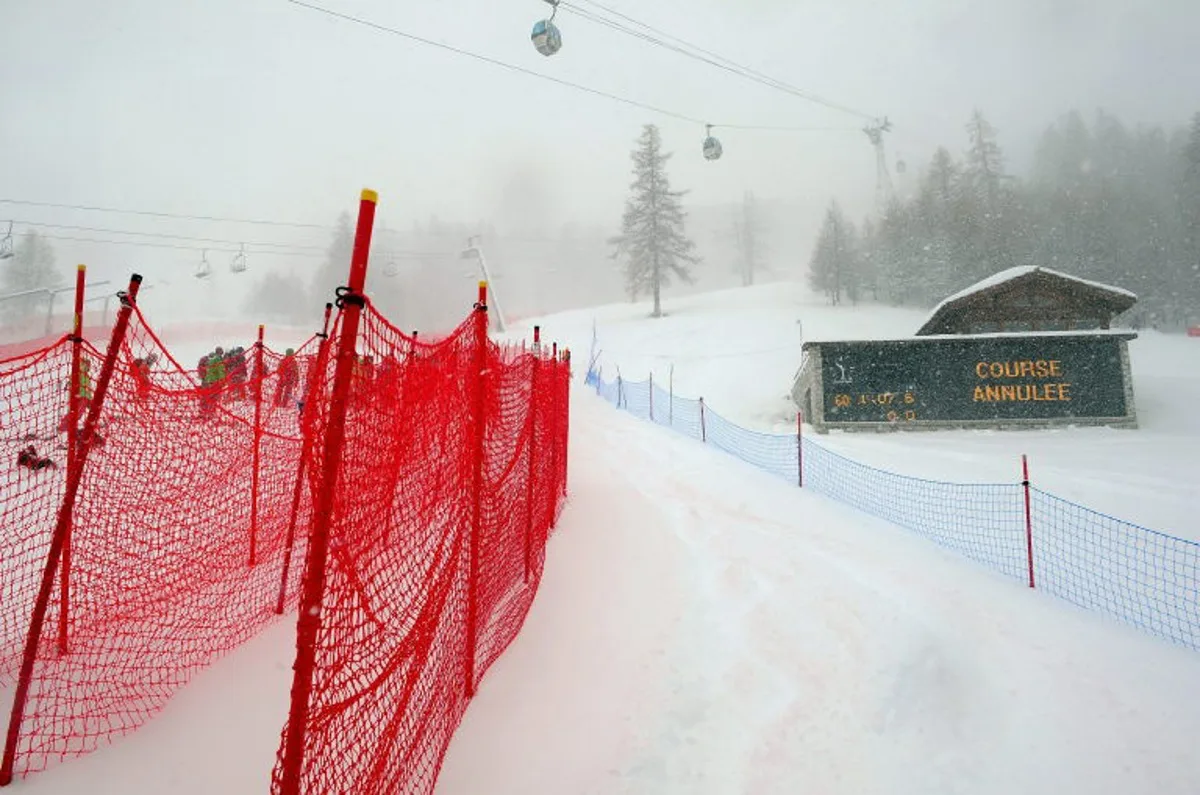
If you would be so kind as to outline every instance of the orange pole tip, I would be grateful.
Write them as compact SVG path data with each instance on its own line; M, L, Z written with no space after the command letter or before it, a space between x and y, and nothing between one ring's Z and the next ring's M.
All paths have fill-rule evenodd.
M480 280L478 283L478 287L481 289L486 289L489 283L485 280Z
M361 193L361 200L370 202L371 203L378 203L378 194L376 191L369 189L363 189Z
M82 264L78 264L80 265L77 265L77 270L80 271L86 271L86 265Z

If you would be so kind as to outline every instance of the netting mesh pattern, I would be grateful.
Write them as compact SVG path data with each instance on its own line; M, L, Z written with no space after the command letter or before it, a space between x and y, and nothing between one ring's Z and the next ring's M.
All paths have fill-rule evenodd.
M745 429L723 418L701 401L676 396L649 382L607 381L596 371L587 373L586 383L614 406L713 445L798 486L802 466L804 487L912 531L1004 575L1027 581L1029 566L1023 483L951 483L914 478L864 465L840 455L799 434L771 434ZM1030 526L1036 587L1189 648L1200 651L1200 544L1113 518L1030 487Z
M303 730L303 754L297 791L305 793L431 793L447 746L480 677L517 634L534 597L543 567L545 544L565 497L569 364L560 357L493 344L475 315L442 340L415 339L392 326L367 304L357 339L346 406L345 437L331 525L310 698L285 729L271 790L287 793L288 731ZM330 393L342 331L340 324L330 342L331 358L321 381L322 410L312 416L314 440L325 436L336 396ZM314 444L309 467L315 489L326 464L324 450Z
M37 645L37 655L17 747L15 772L28 775L58 760L86 752L141 725L199 670L257 633L275 618L301 440L297 403L271 400L281 382L310 365L316 345L310 341L282 368L279 355L263 349L261 369L254 343L247 344L245 373L202 387L197 376L174 360L135 309L99 414L97 434L82 474L68 538ZM75 395L84 410L93 396L104 353L81 342L82 376L72 390L69 375L73 343L65 339L43 351L0 362L0 388L8 466L0 466L0 506L4 530L0 540L0 685L13 684L62 500L66 473L68 395ZM32 444L41 466L18 465L18 456ZM306 528L312 500L304 499L294 520ZM285 587L284 603L294 604L298 577ZM300 532L292 555L302 555L304 534ZM69 583L65 611L60 582ZM254 460L259 462L257 484L251 476Z

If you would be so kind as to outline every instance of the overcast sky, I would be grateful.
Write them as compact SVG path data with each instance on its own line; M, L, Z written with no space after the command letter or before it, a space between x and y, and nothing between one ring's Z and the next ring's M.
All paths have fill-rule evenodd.
M700 157L704 127L603 99L348 23L276 0L6 0L0 20L0 197L330 224L367 185L380 191L382 217L398 228L417 218L488 219L508 230L555 229L566 220L616 227L629 178L628 152L643 122L657 122L674 157L670 175L696 205L734 201L747 189L815 212L836 195L857 215L870 210L875 162L857 117L775 91L598 26L563 8L558 14L565 49L547 60L529 44L529 27L550 9L542 0L315 0L325 6L714 124L834 127L832 131L794 133L718 130L727 155L714 164ZM1034 135L1066 109L1105 106L1131 123L1179 125L1200 108L1200 3L1195 0L910 0L903 2L856 0L604 0L605 5L837 103L893 119L888 155L920 164L938 142L961 147L963 123L974 105L985 110L1019 169ZM276 240L278 232L0 205L0 218ZM191 260L195 253L95 246L86 253L55 243L68 256L135 264L145 258Z

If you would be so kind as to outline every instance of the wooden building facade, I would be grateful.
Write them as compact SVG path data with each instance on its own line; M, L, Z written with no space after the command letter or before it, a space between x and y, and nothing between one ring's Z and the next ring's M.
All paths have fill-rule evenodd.
M917 332L917 336L956 335L1049 331L1077 331L1109 329L1113 318L1131 308L1137 301L1137 296L1126 290L1082 279L1040 267L1021 267L1000 272L948 298L938 305Z

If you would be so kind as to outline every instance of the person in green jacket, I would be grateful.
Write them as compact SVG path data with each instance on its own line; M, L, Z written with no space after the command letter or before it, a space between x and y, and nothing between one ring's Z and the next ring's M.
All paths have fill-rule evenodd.
M224 353L222 347L218 347L205 357L201 390L201 415L207 417L212 415L218 402L220 389L225 377Z
M82 422L88 411L93 394L93 388L90 370L90 361L86 358L80 358L78 377L74 388L70 390L70 399L75 402L77 410L77 421ZM61 419L58 432L65 432L69 425L69 413Z

